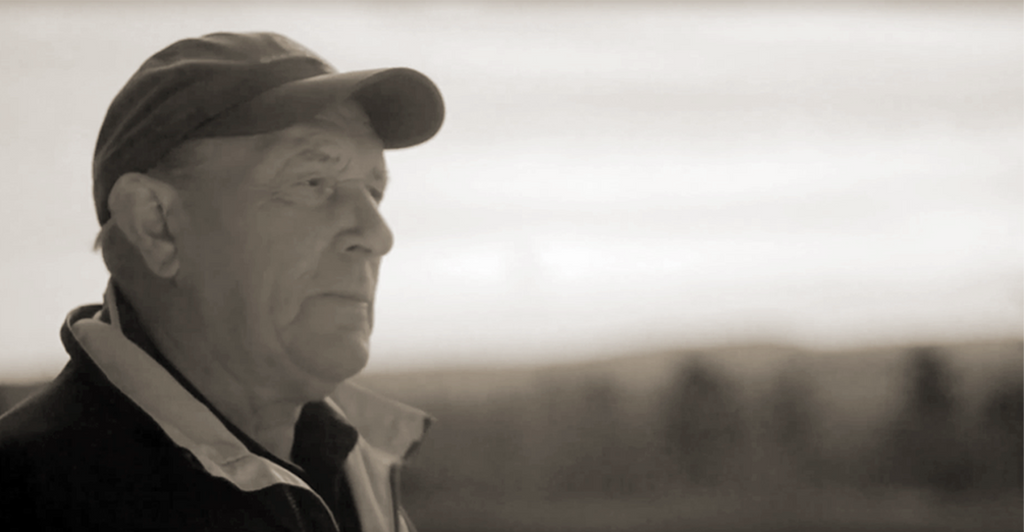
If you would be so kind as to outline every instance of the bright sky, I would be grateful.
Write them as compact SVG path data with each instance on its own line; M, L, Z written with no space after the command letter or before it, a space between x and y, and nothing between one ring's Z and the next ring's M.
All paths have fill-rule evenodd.
M0 378L52 375L66 360L56 332L65 314L75 306L99 300L108 277L91 245L97 228L91 200L90 156L106 106L145 58L177 39L222 30L273 30L289 35L345 70L407 65L431 76L445 95L449 116L439 136L423 146L388 153L393 183L384 207L397 241L383 268L371 370L460 363L514 363L576 358L633 349L764 338L822 346L899 341L1021 336L1024 208L1024 35L1021 4L774 4L560 3L198 4L0 4L0 169L0 245L5 253L0 268Z

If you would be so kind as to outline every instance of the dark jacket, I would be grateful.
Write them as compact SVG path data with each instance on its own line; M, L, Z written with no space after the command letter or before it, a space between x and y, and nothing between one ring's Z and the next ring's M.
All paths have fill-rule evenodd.
M422 412L394 403L345 382L332 399L307 405L300 416L293 453L304 452L306 469L297 468L259 450L213 409L122 332L113 287L106 294L110 324L103 321L100 306L83 307L70 313L60 335L72 360L52 383L0 418L0 530L293 530L297 531L361 529L365 532L392 532L412 529L398 503L396 483L403 457L419 438L430 420ZM337 520L334 514L348 507L355 515ZM324 473L337 469L339 478Z

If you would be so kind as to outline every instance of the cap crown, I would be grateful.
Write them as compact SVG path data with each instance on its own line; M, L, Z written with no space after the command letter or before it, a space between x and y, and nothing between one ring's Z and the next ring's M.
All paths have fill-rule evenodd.
M148 59L130 79L111 103L98 137L93 163L94 199L100 224L110 218L107 198L115 180L125 173L135 171L143 172L152 168L173 148L214 117L269 90L289 82L337 72L330 64L311 51L282 35L271 33L217 33L202 37L178 41Z

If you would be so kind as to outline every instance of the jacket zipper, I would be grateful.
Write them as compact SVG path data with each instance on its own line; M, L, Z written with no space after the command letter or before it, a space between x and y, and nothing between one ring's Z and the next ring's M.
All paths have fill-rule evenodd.
M392 465L389 472L392 504L393 508L393 527L394 532L401 532L400 521L400 503L399 499L400 489L400 467L397 465Z
M299 525L300 532L307 532L303 516L299 509L292 493L292 486L284 486L286 496L289 502L291 508ZM319 495L314 492L311 492L317 499L321 506L327 513L332 523L334 532L341 532L338 524L333 514Z
M284 490L287 498L292 509L300 530L300 532L307 532L306 529L303 517L300 512L292 494L290 486L285 486Z

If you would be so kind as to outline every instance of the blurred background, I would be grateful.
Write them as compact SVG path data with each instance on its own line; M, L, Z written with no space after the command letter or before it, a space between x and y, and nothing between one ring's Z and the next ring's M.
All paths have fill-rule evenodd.
M0 385L1 411L56 374L66 360L56 332L69 309L100 300L108 275L91 245L98 230L91 199L91 154L103 115L116 92L146 58L177 39L218 31L276 30L301 42L344 70L406 65L424 72L442 88L448 111L442 132L428 144L388 153L392 182L384 208L397 244L382 266L372 358L362 384L427 410L439 418L404 477L405 503L421 531L588 530L1021 530L1023 322L1024 302L1024 15L1021 2L762 2L606 3L487 2L271 3L0 3L0 198Z

